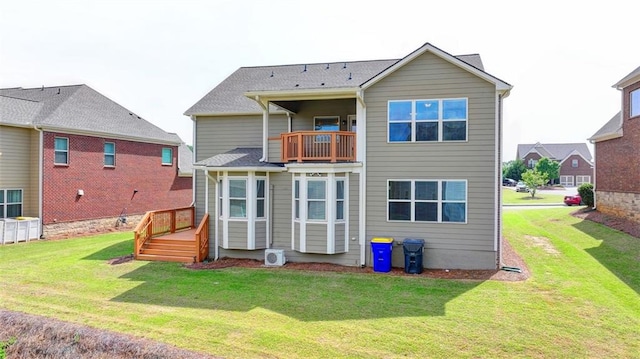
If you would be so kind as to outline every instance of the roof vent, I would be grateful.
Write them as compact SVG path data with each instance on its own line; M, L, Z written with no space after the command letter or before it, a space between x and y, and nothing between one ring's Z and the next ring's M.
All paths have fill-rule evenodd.
M325 85L324 81L322 84L321 82L321 86L324 86Z
M303 71L304 72L308 71L307 70L307 66L305 63Z
M349 75L348 80L352 80L352 74L350 71Z
M296 84L295 87L299 87L299 84Z
M326 69L329 69L330 67L330 66L328 63L326 66Z
M347 64L346 61L343 65L343 69L346 69L347 68Z

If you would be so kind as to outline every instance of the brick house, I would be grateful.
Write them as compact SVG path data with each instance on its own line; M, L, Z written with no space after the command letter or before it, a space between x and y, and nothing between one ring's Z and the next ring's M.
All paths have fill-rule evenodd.
M48 237L57 237L90 231L103 231L122 226L130 229L138 216L150 210L190 206L192 199L191 152L176 134L168 133L85 85L25 89L21 88L0 89L0 218L33 217L41 220L41 233Z
M536 164L541 158L545 157L560 163L559 175L559 179L554 179L554 183L558 183L564 186L578 186L584 183L592 183L594 174L594 167L592 161L592 156L586 143L571 143L549 144L542 144L538 142L534 144L518 144L516 158L522 160L528 168L534 168Z
M596 161L595 204L598 210L607 214L627 218L640 223L640 66L612 86L621 91L622 99L621 104L623 108L589 139L594 144Z

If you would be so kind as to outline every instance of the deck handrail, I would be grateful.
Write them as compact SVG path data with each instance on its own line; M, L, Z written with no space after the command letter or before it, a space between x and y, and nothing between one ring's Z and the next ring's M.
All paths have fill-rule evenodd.
M298 162L319 160L329 161L333 163L339 161L355 161L356 157L356 133L349 131L297 131L281 134L282 147L281 145L282 154L281 158L283 162L296 161Z
M197 262L200 262L207 258L209 253L209 215L207 212L203 217L195 233L196 247L198 251L197 258Z
M194 228L195 224L195 207L181 207L183 208L170 209L147 212L134 230L134 258L137 258L145 244L152 236L165 233L174 233L179 230Z

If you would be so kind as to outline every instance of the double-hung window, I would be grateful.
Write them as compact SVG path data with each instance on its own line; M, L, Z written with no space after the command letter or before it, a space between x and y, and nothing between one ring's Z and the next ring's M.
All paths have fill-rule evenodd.
M0 189L0 218L17 217L22 216L23 194L21 189Z
M454 99L399 100L388 101L388 142L432 142L455 141L467 141L468 102L467 98L456 98Z
M341 179L337 179L335 183L336 183L336 207L335 212L336 216L336 220L341 221L345 219L344 211L345 199L345 181Z
M172 148L164 147L166 148L162 148L162 165L172 165L173 163L173 153Z
M111 142L105 142L104 145L104 166L113 167L115 166L115 143Z
M326 180L307 180L307 220L326 220Z
M247 218L246 197L246 189L247 181L244 179L229 179L229 218Z
M429 222L466 222L467 184L466 180L388 180L388 221Z
M578 159L572 159L572 166L573 168L577 168L579 164L579 163Z
M64 165L68 165L69 161L69 138L55 137L54 142L54 164Z
M630 117L640 116L640 89L635 89L637 90L631 91L629 101L630 99Z

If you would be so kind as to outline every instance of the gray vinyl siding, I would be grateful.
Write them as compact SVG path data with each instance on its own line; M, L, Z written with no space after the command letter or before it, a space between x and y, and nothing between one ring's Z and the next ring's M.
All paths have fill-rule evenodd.
M7 126L0 126L0 174L0 189L23 189L23 199L22 216L38 217L39 213L38 205L39 191L38 181L39 175L38 167L39 141L38 133L36 130Z
M248 234L246 221L228 221L228 238L229 248L246 249L247 247L247 238Z
M345 224L343 223L339 223L335 224L335 252L337 253L341 253L345 251Z
M267 248L266 237L267 239L267 228L266 221L256 221L255 224L255 248L258 249L262 249Z
M346 124L347 116L356 114L356 99L339 99L341 100L315 101L302 101L299 111L293 116L292 127L292 131L314 131L314 117L321 116L339 116L341 121L345 121L346 126L350 124ZM348 130L348 127L345 127L341 123L341 130Z
M425 267L438 268L496 268L496 261L494 247L496 209L495 205L496 157L495 149L496 125L495 101L496 93L494 85L430 53L425 53L368 89L365 94L367 109L367 211L366 238L368 243L373 237L392 237L399 241L405 238L425 238ZM389 100L404 100L458 98L468 98L467 142L407 143L387 143L387 105ZM467 180L467 224L387 222L387 183L389 179ZM393 266L403 267L402 247L394 247L399 249L393 255Z
M317 223L307 222L306 227L306 253L314 253L327 254L327 225L323 223Z

